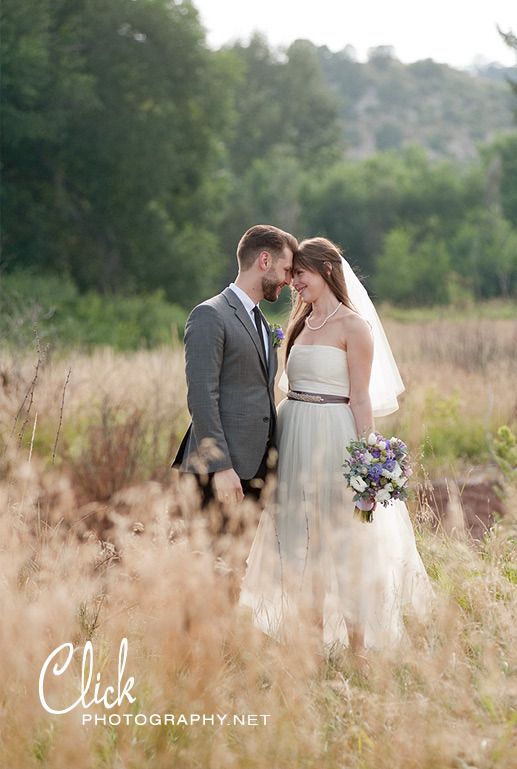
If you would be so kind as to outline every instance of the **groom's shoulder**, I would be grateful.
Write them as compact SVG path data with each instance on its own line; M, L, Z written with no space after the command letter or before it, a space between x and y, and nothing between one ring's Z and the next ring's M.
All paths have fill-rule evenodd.
M229 289L226 289L214 296L209 298L200 304L212 307L216 309L224 309L228 308L228 300L226 295Z
M226 294L230 289L226 289L218 294L205 300L194 307L190 313L190 317L194 316L219 314L229 309L230 306Z

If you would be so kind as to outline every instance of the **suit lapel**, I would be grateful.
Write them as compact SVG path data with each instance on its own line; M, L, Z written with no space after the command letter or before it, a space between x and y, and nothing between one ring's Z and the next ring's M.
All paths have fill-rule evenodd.
M255 347L267 379L268 379L268 368L262 350L258 336L257 330L250 316L244 307L242 303L230 288L226 288L223 292L223 294L230 305L234 310L236 316L243 325L249 334L252 341ZM269 343L271 346L271 339Z

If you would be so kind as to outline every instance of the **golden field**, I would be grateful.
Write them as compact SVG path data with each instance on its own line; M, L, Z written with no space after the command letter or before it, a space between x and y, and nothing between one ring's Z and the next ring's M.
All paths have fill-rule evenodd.
M0 628L0 765L14 769L88 767L122 769L304 769L411 767L417 769L514 767L517 750L517 648L517 488L503 480L506 514L480 542L471 543L457 529L430 531L426 502L411 502L418 544L436 593L432 620L424 627L408 622L407 644L395 651L370 654L367 673L358 669L346 649L323 655L311 627L304 624L287 649L255 630L246 612L236 606L236 595L259 512L251 506L234 512L248 523L244 535L217 534L217 521L204 519L193 498L180 490L167 465L187 423L182 349L178 347L126 354L101 349L89 355L77 353L2 354L0 360L0 510L0 582L2 617ZM517 321L481 318L387 321L386 328L407 389L398 414L379 422L378 429L399 433L413 448L417 480L463 478L471 472L497 474L492 441L498 426L517 424ZM72 704L79 694L84 643L91 640L102 687L116 685L119 645L128 638L127 676L134 676L135 702L109 710L93 706L88 713L130 714L126 725L81 724L81 707L61 716L45 712L37 694L40 669L51 650L68 641L77 649L69 670L48 684L49 700ZM136 714L268 714L266 724L137 724Z

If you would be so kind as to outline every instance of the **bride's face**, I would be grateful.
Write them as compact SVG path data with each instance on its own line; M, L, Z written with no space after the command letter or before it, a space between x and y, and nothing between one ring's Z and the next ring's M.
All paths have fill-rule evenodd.
M293 271L293 279L292 284L295 289L304 302L308 303L312 303L318 299L324 292L328 290L328 286L326 282L319 273L311 271L304 267L298 266L294 266Z

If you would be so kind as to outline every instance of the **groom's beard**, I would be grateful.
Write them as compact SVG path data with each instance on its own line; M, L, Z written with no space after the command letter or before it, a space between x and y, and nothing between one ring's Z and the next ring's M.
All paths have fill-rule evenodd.
M279 281L276 279L269 278L266 276L262 278L262 289L264 297L267 301L272 301L272 302L277 300L280 292L279 290L283 285L283 281Z

